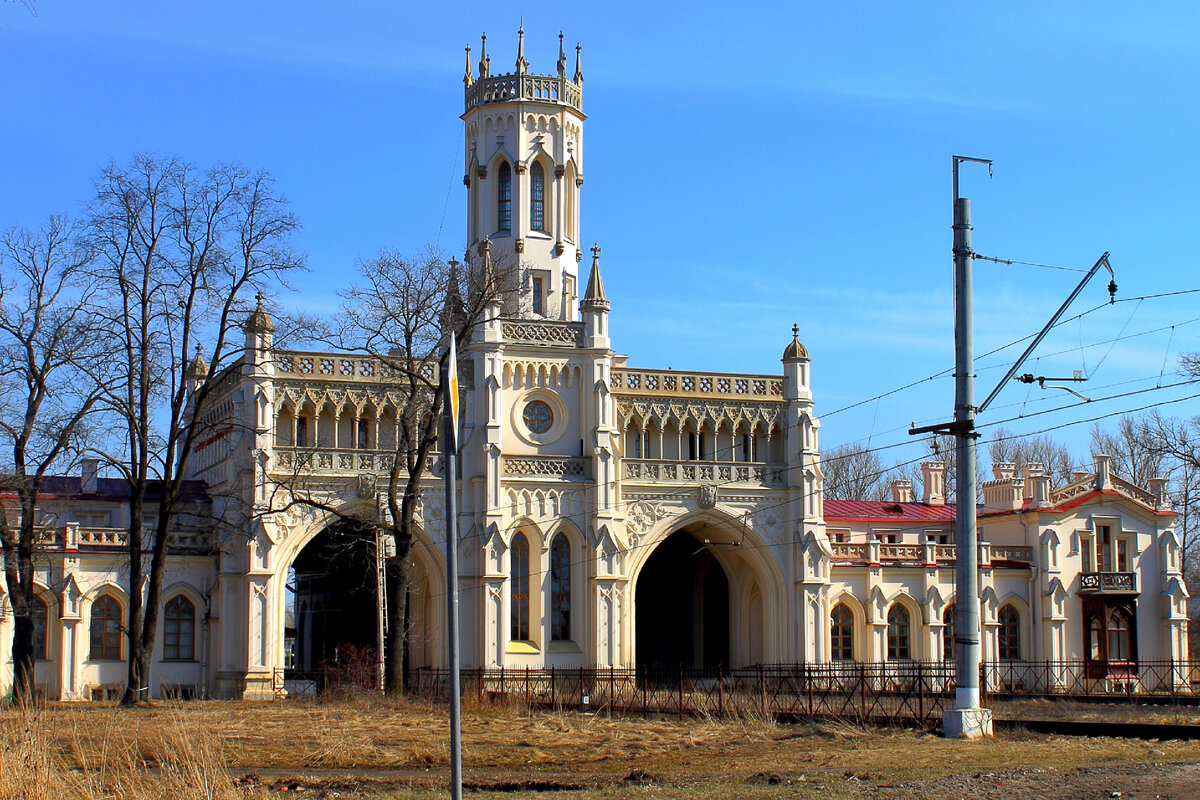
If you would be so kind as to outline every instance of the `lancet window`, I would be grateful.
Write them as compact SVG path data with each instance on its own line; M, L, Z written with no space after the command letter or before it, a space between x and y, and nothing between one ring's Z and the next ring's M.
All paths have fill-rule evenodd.
M543 166L536 161L530 169L530 226L532 230L541 231L546 231L545 218L545 176Z
M524 533L517 533L513 540L511 549L510 598L510 639L514 641L526 641L530 639L530 566L529 562L530 552L528 540Z
M550 616L552 641L565 641L571 639L571 593L570 589L571 567L570 544L565 534L560 533L555 536L551 548L551 603Z
M497 195L497 232L509 232L511 228L512 204L512 192L511 167L505 162L500 165L498 172Z

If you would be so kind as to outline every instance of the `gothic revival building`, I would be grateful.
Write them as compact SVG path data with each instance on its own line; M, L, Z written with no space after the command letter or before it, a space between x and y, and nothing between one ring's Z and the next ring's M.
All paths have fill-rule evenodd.
M924 464L921 497L898 481L891 503L824 500L813 360L794 329L775 374L725 374L632 366L615 353L598 247L585 257L580 238L584 161L583 79L578 53L570 73L561 44L556 73L533 74L519 47L514 72L493 75L486 52L466 69L464 113L468 243L521 263L521 303L486 314L461 359L464 380L459 554L463 665L525 667L657 664L736 667L766 662L943 661L951 649L954 596L953 506L945 502L943 464ZM275 348L272 321L261 308L246 321L244 359L212 377L199 362L189 379L219 381L218 398L204 421L218 432L196 453L191 474L220 527L181 528L173 546L152 688L226 697L273 696L290 666L311 667L339 657L344 644L374 646L377 619L372 559L350 558L354 538L332 514L302 503L279 512L272 499L298 473L329 507L373 509L396 449L398 403L387 365L369 357ZM1090 471L1057 488L1037 465L998 465L978 513L985 658L991 660L1085 660L1100 670L1130 670L1143 661L1187 658L1180 542L1162 485L1139 488L1112 474L1104 457ZM128 587L121 586L122 508L119 487L93 476L60 488L38 561L37 681L48 697L87 698L123 676L120 626ZM430 472L418 520L408 629L408 657L413 667L445 665L445 519L439 475ZM8 656L12 627L8 616L0 624L0 655Z

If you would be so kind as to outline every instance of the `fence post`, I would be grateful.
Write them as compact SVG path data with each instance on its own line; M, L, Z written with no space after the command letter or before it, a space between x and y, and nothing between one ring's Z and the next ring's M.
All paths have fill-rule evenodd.
M684 691L683 664L679 664L678 681L678 714L681 720L684 715L684 701L683 697Z
M865 664L860 663L859 666L860 681L859 679L860 697L860 719L865 721L867 713L866 698L866 683Z
M532 705L530 681L530 674L529 667L528 664L525 668L524 684L525 692L525 701L527 709L531 709Z
M643 673L641 677L642 701L642 713L644 719L648 714L648 686L649 680L647 675Z
M765 685L765 666L759 663L759 690L761 714L765 718L767 714L766 692Z
M925 680L923 666L923 662L918 662L917 678L918 684L919 719L922 724L925 720L924 689L925 689L924 682Z
M802 678L805 684L808 698L808 715L811 719L815 714L814 698L814 693L812 669L808 664L802 665Z
M724 717L724 697L723 674L723 667L718 667L718 680L717 684L718 694L718 717Z
M556 690L555 667L552 666L550 670L550 678L551 688L550 692L551 700L551 710L557 710Z

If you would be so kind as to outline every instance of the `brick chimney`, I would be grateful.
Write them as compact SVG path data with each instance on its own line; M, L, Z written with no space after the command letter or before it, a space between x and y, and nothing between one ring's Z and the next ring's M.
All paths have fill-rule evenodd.
M923 462L921 466L922 472L923 492L922 503L932 506L938 506L945 505L945 463L938 461Z
M891 482L893 502L898 503L909 503L913 502L913 485L911 480L903 479L898 479Z

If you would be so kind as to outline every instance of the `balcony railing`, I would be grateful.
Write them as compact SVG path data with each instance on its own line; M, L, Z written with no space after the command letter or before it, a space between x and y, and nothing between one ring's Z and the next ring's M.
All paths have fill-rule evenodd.
M722 462L633 459L626 458L622 460L625 480L661 483L749 483L772 486L782 486L785 467L781 465L773 465L762 462Z
M711 373L701 373L667 370L634 369L622 367L613 369L611 374L612 388L615 393L626 394L674 396L684 397L701 396L719 396L782 402L782 377L773 375Z
M1138 594L1137 574L1133 572L1083 572L1080 577L1080 593L1089 594Z
M346 475L364 473L389 474L396 456L395 452L364 449L320 448L298 448L276 447L271 472L277 476L282 473L291 474L339 474ZM441 458L436 455L427 455L424 468L428 474L439 474Z

